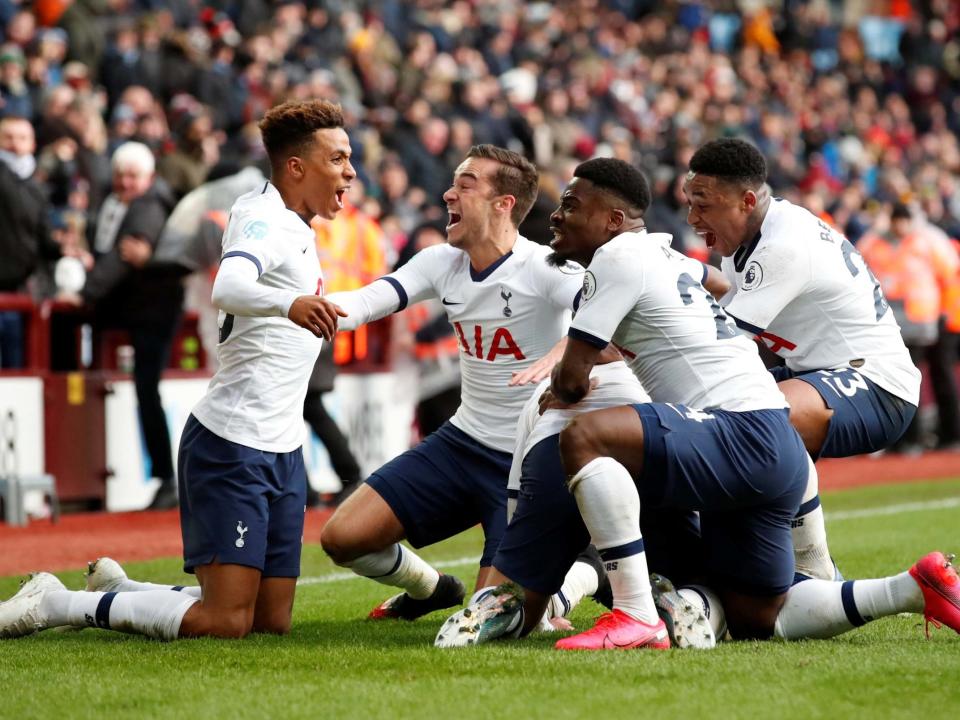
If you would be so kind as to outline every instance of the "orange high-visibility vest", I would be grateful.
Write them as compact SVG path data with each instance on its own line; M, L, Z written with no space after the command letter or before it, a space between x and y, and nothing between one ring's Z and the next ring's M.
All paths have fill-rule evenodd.
M960 333L960 268L959 266L945 287L943 300L945 320L947 330L954 333ZM957 258L960 258L960 241L954 239L950 240L951 247Z
M384 234L377 221L345 202L343 209L330 221L315 217L311 223L316 235L317 250L324 277L324 293L353 290L365 286L386 273L386 263ZM340 366L354 359L363 359L367 356L368 340L366 325L352 332L338 332L334 340L334 362Z
M906 315L909 320L916 323L937 322L944 306L943 295L957 271L957 258L951 247L947 253L943 244L929 234L921 232L913 232L896 244L876 235L867 236L858 243L857 248L879 281L887 298L891 300L903 302Z

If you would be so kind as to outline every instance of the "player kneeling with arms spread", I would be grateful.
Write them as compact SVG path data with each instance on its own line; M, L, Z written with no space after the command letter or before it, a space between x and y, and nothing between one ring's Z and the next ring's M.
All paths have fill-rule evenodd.
M685 630L681 643L708 648L723 629L724 613L733 638L830 637L877 617L905 611L923 612L928 619L960 630L960 578L942 553L927 554L908 572L886 579L844 582L811 579L792 586L794 565L789 528L806 486L807 457L801 439L789 424L786 401L760 362L755 347L735 332L730 321L695 278L694 265L645 232L641 218L650 196L641 173L619 160L599 159L579 165L552 218L557 253L587 265L583 297L562 362L555 368L550 391L540 399L544 411L581 401L591 388L590 374L603 348L612 340L652 398L671 397L679 403L643 403L579 414L558 436L564 472L583 519L582 537L591 537L603 557L613 592L614 608L589 631L558 641L558 649L670 648L670 631ZM450 620L438 637L438 645L449 646L527 631L531 624L520 610L521 593L509 586L500 586ZM672 564L687 567L706 584L679 594L663 581L656 598L649 579L645 540L640 531L640 506L679 520L699 511L700 531L693 522L661 522L650 539L676 556ZM524 586L533 575L529 547L501 546L495 566ZM709 619L709 632L688 622L693 616ZM658 610L671 620L670 628L658 616Z
M0 604L0 638L17 637L55 626L97 627L167 639L203 636L238 638L253 632L285 633L289 630L301 552L306 479L301 447L304 433L302 410L308 379L323 339L331 339L337 327L337 307L322 297L322 277L309 222L315 214L330 219L342 208L342 198L354 177L349 141L339 107L323 101L284 104L269 111L260 124L272 168L272 181L236 200L224 238L224 253L213 291L213 301L220 309L219 368L183 431L179 455L180 508L186 572L196 572L201 588L180 588L128 581L114 562L95 570L90 579L111 579L112 591L70 592L50 573L35 574L10 601Z

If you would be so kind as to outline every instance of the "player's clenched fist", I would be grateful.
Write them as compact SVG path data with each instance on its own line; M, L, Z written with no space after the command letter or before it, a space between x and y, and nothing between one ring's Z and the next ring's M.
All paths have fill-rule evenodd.
M341 308L323 297L309 295L305 295L297 298L291 305L288 315L289 319L299 326L307 329L317 336L329 341L333 338L337 328L338 317L346 317L347 313Z

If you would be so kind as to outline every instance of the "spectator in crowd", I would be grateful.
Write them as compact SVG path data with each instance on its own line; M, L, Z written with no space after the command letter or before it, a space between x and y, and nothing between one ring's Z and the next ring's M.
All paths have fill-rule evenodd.
M183 299L182 270L176 266L148 264L174 203L170 189L155 176L155 159L149 148L140 143L130 142L119 147L112 158L113 190L105 202L97 221L96 238L97 261L87 278L79 299L94 306L97 329L119 327L129 332L134 352L134 376L141 427L151 463L151 474L161 481L150 508L158 510L177 507L177 497L169 431L159 392L161 375L168 362L172 343L182 312Z
M955 285L960 267L960 259L951 243L924 225L905 204L897 203L891 208L887 228L884 215L880 225L857 244L862 256L879 281L894 313L914 363L918 365L930 357L933 349L938 346L940 327L946 293ZM957 401L955 384L938 376L938 382L933 383L934 394L949 425L955 415ZM922 424L921 414L917 413L904 435L893 448L902 452L913 453L923 449Z
M0 46L0 95L5 113L27 118L31 118L33 114L33 102L29 88L26 82L26 61L22 49L16 45L10 43Z
M362 209L365 203L365 188L358 178L353 180L342 210L331 221L315 217L312 222L316 237L317 252L326 277L324 291L328 293L353 290L364 286L386 273L386 240L379 223ZM334 363L342 364L355 357L362 359L368 354L369 335L367 326L362 326L353 331L339 331L332 342Z
M158 173L180 198L203 183L211 170L220 159L219 148L222 139L214 134L212 118L206 108L198 107L186 111L178 121L177 144L173 151L161 158L158 165Z
M52 260L59 256L59 248L51 237L47 219L47 210L42 191L31 179L36 165L34 156L35 142L33 127L25 117L7 116L0 120L0 224L3 228L0 241L0 292L12 293L25 292L27 281L44 260ZM0 368L22 368L24 363L23 342L23 319L20 311L0 311Z

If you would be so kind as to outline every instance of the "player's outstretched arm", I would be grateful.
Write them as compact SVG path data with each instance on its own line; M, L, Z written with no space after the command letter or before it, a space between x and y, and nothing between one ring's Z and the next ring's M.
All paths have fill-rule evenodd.
M328 341L332 339L337 329L338 318L348 316L345 311L325 297L310 295L306 295L296 298L290 307L288 316L291 321Z
M354 330L360 326L387 316L406 307L395 286L382 278L356 290L337 292L329 294L325 297L345 312L341 315L346 320L340 324L341 329L348 330Z

